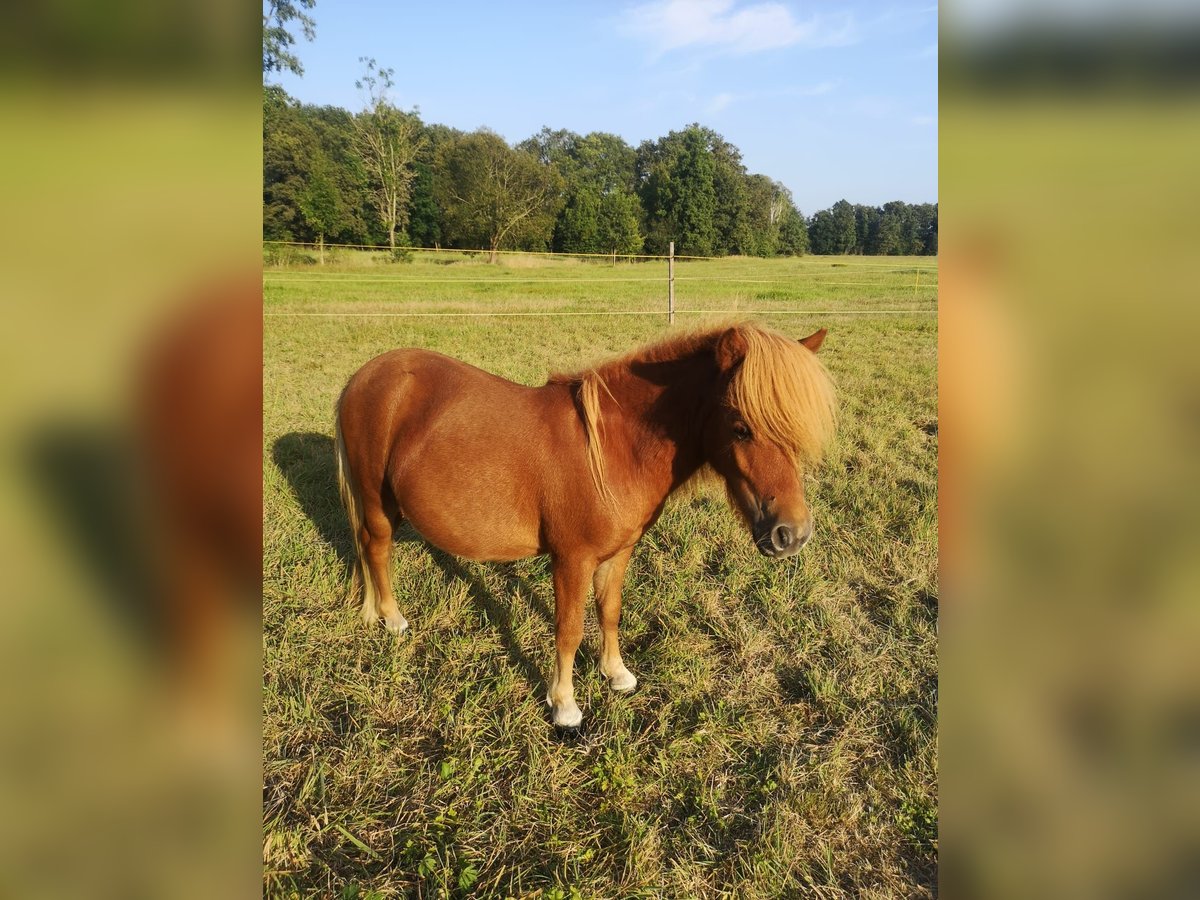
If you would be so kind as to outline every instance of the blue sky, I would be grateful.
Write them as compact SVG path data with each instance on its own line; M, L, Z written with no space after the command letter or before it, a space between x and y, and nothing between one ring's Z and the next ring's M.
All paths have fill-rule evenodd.
M316 41L297 41L305 76L274 76L290 94L306 102L360 109L364 102L354 83L364 69L357 59L366 55L395 70L394 103L419 109L423 119L470 131L485 125L515 144L545 126L617 133L633 146L697 121L712 128L741 149L746 167L785 183L806 215L842 199L876 205L889 201L934 202L937 198L937 8L935 3L781 2L750 0L654 0L628 3L426 2L422 4L363 0L316 0Z

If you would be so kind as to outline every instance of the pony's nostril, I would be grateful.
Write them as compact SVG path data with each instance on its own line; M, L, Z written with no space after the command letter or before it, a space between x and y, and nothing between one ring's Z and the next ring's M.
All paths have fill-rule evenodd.
M794 534L792 530L786 525L779 525L774 528L771 534L772 545L776 550L781 552L787 550L792 545Z

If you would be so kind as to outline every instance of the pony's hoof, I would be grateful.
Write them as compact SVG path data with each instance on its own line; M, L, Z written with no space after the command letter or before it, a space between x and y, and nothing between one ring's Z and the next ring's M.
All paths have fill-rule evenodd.
M574 704L557 707L552 705L552 722L558 728L565 731L577 731L582 722L582 711Z
M611 690L620 693L629 693L636 689L638 682L636 677L630 671L626 670L615 675L609 679L609 685Z
M398 636L402 635L409 629L409 624L403 616L398 613L394 616L385 618L384 621L385 628L390 632Z

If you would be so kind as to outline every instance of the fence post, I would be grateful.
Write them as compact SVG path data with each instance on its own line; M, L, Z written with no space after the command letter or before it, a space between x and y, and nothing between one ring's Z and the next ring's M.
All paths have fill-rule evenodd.
M919 286L920 269L918 266L915 270L916 274L914 286L914 299L916 298Z
M674 241L670 241L669 246L668 269L668 319L669 325L673 325L674 321L674 303L675 297L674 274Z

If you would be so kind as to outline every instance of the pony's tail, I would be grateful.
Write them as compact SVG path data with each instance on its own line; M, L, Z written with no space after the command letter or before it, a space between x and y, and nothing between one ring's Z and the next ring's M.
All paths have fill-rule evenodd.
M358 603L364 589L369 592L371 588L369 580L365 579L363 570L364 562L361 535L364 524L362 503L351 472L340 421L341 397L335 407L335 448L338 488L342 504L349 520L354 550L354 559L351 565L351 580L348 595L348 603Z

